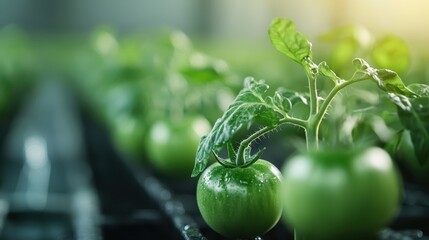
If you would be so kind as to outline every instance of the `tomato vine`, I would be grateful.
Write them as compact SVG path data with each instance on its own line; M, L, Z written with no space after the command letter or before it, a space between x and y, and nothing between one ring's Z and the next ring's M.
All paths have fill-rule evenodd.
M210 133L201 139L198 147L192 176L197 176L206 168L210 155L213 154L218 162L226 168L244 168L250 166L260 158L265 149L261 149L252 155L251 145L257 139L284 124L291 124L304 129L308 150L319 149L319 128L333 100L341 90L353 84L364 81L371 81L381 90L387 93L400 109L403 104L409 107L402 107L403 115L410 117L420 117L413 113L407 114L413 106L411 102L420 97L428 95L428 91L423 91L427 87L421 87L408 88L394 71L387 69L378 69L371 66L364 60L356 57L352 62L356 70L348 80L339 76L323 61L317 65L313 60L312 45L305 36L296 30L294 23L290 20L282 18L277 18L272 21L268 32L271 42L276 49L303 67L307 77L308 93L297 92L287 89L277 89L273 95L267 96L268 85L262 80L258 81L250 77L244 79L244 87L226 111L215 123ZM240 142L238 149L234 149L231 141L233 136L241 129L258 123L262 127ZM303 103L310 106L309 116L304 118L295 117L288 114L296 103ZM334 85L325 96L319 94L317 84L321 77L332 80ZM217 155L226 145L229 158L223 159ZM303 238L295 232L295 240Z
M413 97L417 95L405 86L398 74L388 69L378 69L371 67L364 59L357 58L353 61L356 71L350 79L344 79L337 76L335 72L331 70L326 62L314 63L312 58L311 43L300 33L296 30L293 22L287 19L278 18L273 20L269 30L270 39L276 49L304 67L307 76L309 90L307 94L298 92L277 90L273 96L265 96L269 86L262 81L257 81L250 77L245 79L244 87L237 96L234 101L221 117L216 122L210 133L201 139L198 149L194 168L192 176L197 176L205 169L209 156L213 153L221 164L228 167L246 167L258 159L263 154L263 149L252 155L251 150L251 144L258 138L283 124L293 124L305 130L308 149L318 148L319 132L320 125L332 101L339 91L352 84L369 80L375 82L380 89L389 93L406 97ZM236 152L230 143L232 136L244 126L250 123L257 123L264 126L241 142ZM310 105L310 113L307 119L294 118L288 114L294 104L301 102ZM317 82L320 74L332 80L335 85L325 97L320 96L317 90ZM226 144L228 147L229 159L224 159L216 155Z

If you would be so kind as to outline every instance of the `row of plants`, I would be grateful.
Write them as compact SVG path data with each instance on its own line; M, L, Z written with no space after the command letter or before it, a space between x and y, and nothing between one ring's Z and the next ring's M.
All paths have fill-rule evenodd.
M374 36L359 26L346 26L322 35L317 43L326 50L313 53L312 45L305 36L296 30L292 21L285 19L274 19L269 29L269 36L274 47L293 61L285 62L285 70L295 69L289 66L298 63L302 68L300 76L299 70L268 83L251 77L245 78L243 89L237 88L245 75L232 71L227 63L196 50L183 32L171 31L151 35L119 36L108 29L101 29L93 34L91 43L80 54L74 71L81 74L77 77L80 89L91 108L106 126L120 151L134 159L139 159L146 166L151 166L166 177L189 178L199 176L196 197L202 217L211 228L222 235L233 238L252 238L265 234L282 219L291 230L295 229L295 239L307 239L370 238L394 219L400 208L404 169L412 173L412 180L422 184L428 181L427 167L422 167L428 160L429 89L422 79L411 78L406 85L399 75L410 76L411 54L403 39L392 35ZM252 146L259 141L268 141L267 151L285 152L281 165L261 159L266 148L253 151ZM274 133L290 143L287 149L270 149L270 141L260 137ZM290 156L290 147L296 152Z
M305 35L297 31L292 20L277 18L270 24L268 35L274 48L268 53L242 59L231 64L198 49L183 32L171 30L154 33L120 35L108 28L101 28L93 32L90 38L73 43L51 41L36 52L22 33L8 30L0 33L0 89L1 109L11 105L18 93L28 85L28 80L49 72L66 76L79 94L85 106L108 130L118 150L128 159L139 161L143 167L150 167L165 178L184 179L199 177L195 187L198 206L204 221L215 231L229 238L252 238L263 235L281 221L295 232L295 239L368 239L392 222L400 208L404 178L426 188L429 178L428 152L429 148L429 91L424 60L417 66L406 43L399 37L392 35L375 36L360 26L345 26L321 35L316 41L315 51ZM49 52L42 62L58 70L39 64L41 51ZM227 54L237 53L225 46ZM286 56L277 55L274 49Z
M118 150L128 157L150 166L165 177L182 178L189 178L194 165L195 151L202 136L208 133L216 119L233 99L235 93L232 89L237 77L229 68L227 63L195 49L187 36L180 31L166 30L151 34L138 34L131 36L116 35L112 29L101 28L93 33L85 48L72 55L75 61L73 69L75 83L84 101L101 123L106 126Z

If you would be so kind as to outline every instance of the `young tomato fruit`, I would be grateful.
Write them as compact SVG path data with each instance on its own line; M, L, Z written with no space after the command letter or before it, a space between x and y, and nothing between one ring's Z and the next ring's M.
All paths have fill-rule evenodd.
M295 228L297 232L312 239L365 239L375 233L390 222L397 212L401 193L401 181L390 157L383 149L372 147L372 148L345 150L341 149L312 151L295 155L288 160L282 170L284 177L282 185L283 215L286 222L289 226Z
M145 123L142 117L133 116L128 114L120 114L117 118L112 125L112 136L115 144L119 151L126 155L137 159L142 160L145 152L144 140L146 136L146 128Z
M161 120L153 124L149 131L149 139L147 139L147 152L150 162L160 173L171 176L181 177L185 176L190 177L194 164L195 155L200 138L210 130L210 124L203 116L188 116L175 120L167 119Z
M225 236L232 238L253 238L269 231L277 223L281 216L282 207L280 199L281 173L275 166L264 160L259 160L249 166L242 168L238 167L234 168L227 168L217 163L212 164L204 171L199 179L197 187L197 201L199 209L205 222L215 231Z

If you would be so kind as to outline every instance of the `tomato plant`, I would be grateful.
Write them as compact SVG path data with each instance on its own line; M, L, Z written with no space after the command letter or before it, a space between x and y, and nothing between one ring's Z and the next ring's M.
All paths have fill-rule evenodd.
M232 238L251 238L265 233L275 226L281 215L282 205L279 196L281 177L280 171L270 163L263 160L259 160L250 166L245 168L226 168L217 162L213 164L205 170L198 181L197 190L197 202L202 215L207 224L216 231L225 236ZM229 212L224 210L229 208Z
M284 216L287 223L295 227L297 231L311 239L365 239L371 236L382 227L389 223L391 219L395 216L400 199L400 178L390 157L383 149L374 147L370 148L362 148L358 147L351 150L343 149L324 149L296 154L288 160L281 171L285 177L282 185L282 198L284 202Z
M291 167L285 167L283 193L281 197L288 226L295 229L295 239L301 239L319 233L328 237L351 233L366 235L376 231L387 224L393 218L399 203L400 181L389 155L379 148L340 150L336 145L332 151L340 153L327 153L319 149L319 138L320 126L328 111L334 98L343 89L353 84L365 81L373 82L382 91L386 92L394 103L399 106L408 104L429 91L418 91L424 88L419 85L413 90L405 86L398 74L388 69L378 69L371 67L369 63L359 58L352 60L356 70L348 80L339 76L324 62L317 64L313 61L312 45L305 36L296 30L292 20L277 18L272 21L269 30L270 39L276 49L303 67L307 77L308 93L302 93L288 89L277 89L272 96L267 94L269 86L264 81L257 81L250 77L245 79L243 88L228 108L216 122L209 134L202 138L198 146L194 169L192 175L196 176L206 169L209 157L212 153L220 165L226 168L249 168L259 160L265 149L252 153L252 142L285 124L291 124L304 130L309 155L307 160L290 160ZM199 202L200 212L215 211L221 215L228 215L229 208L218 209L211 203L217 200L212 195ZM231 142L235 134L245 127L256 130L247 137L241 140L237 147ZM330 201L341 204L335 211L325 213L317 208L318 198L323 198L322 206L328 206ZM332 81L331 89L324 89L323 94L319 93L318 82L321 77ZM230 232L239 233L242 225L236 222L224 220ZM218 178L210 171L203 174L206 183ZM228 158L224 159L217 155L226 145ZM321 223L319 227L314 227L318 220L323 221L324 217L329 219L332 225ZM302 173L302 181L293 178L302 170L313 173ZM364 207L374 212L377 216L360 212ZM219 187L217 191L226 195L228 191L227 187ZM309 106L301 112L293 111L303 107L296 107L303 104ZM231 172L224 170L224 175L240 178ZM234 204L232 199L227 199L224 204L228 206ZM425 134L421 134L416 141L424 141ZM213 224L212 228L221 233L222 229ZM404 114L410 118L415 115L406 114L409 109L405 107ZM300 162L303 169L297 168L295 162ZM347 197L347 201L340 201L344 193ZM363 223L352 220L357 216ZM295 203L299 206L300 211L293 208ZM254 124L259 125L259 128L249 128ZM384 194L366 196L375 192ZM239 238L248 236L241 232L244 236L234 235ZM202 194L198 192L203 188L197 188L197 195ZM211 226L210 219L206 218L207 223ZM361 188L370 183L366 190ZM302 209L314 209L314 212ZM381 201L387 204L382 206Z

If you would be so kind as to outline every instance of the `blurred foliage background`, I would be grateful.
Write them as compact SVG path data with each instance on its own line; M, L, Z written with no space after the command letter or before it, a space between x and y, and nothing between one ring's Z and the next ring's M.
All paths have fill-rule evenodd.
M325 0L317 1L305 0L301 1L263 0L146 0L142 1L132 0L117 1L109 0L94 0L90 1L76 0L57 1L53 0L6 0L0 2L0 26L17 25L25 32L36 36L57 35L72 37L85 36L101 26L110 26L117 34L152 33L162 29L179 29L189 36L199 48L214 56L223 58L243 69L237 70L265 69L265 78L274 77L279 70L272 64L279 59L272 60L269 56L278 55L270 45L267 34L267 28L273 17L284 17L293 19L299 29L311 39L313 44L317 45L316 37L334 28L348 24L363 26L376 36L391 33L400 36L412 47L412 54L420 56L428 52L426 45L429 39L429 32L425 31L429 18L425 11L429 6L429 2L425 0L404 1L400 0L385 0L373 1L369 0L355 1ZM423 64L414 60L413 67Z
M428 83L429 76L427 43L429 39L429 33L426 29L429 17L425 10L429 7L428 0L371 0L351 1L329 0L312 1L254 0L125 0L121 1L105 0L62 0L0 0L0 87L0 109L14 101L9 95L16 96L34 79L43 79L51 75L61 75L63 79L77 80L75 85L93 111L111 130L120 145L132 152L138 152L143 143L122 136L134 133L140 133L134 138L143 139L159 119L176 119L184 115L200 113L213 124L241 87L244 78L248 76L266 80L273 90L280 86L298 91L307 91L304 72L299 66L283 56L272 47L267 33L270 22L276 17L285 17L293 20L299 30L305 34L313 44L316 62L324 60L342 77L348 78L352 67L351 60L356 57L365 58L377 67L394 69L406 83ZM360 92L351 91L338 98L338 106L347 101L355 108L363 109L367 105L384 104L377 96L361 98ZM370 121L355 118L355 127L364 122L370 122L369 126L362 124L370 133L385 142L397 128L393 128L388 136L376 132L381 127L373 122L379 119L375 117ZM332 121L327 123L329 133L339 123ZM330 115L342 121L343 110ZM330 84L324 82L319 85L321 91ZM374 92L369 91L361 96L371 96ZM380 114L374 107L374 116ZM129 141L139 144L132 147ZM331 134L341 138L340 133ZM386 123L390 117L384 117Z

